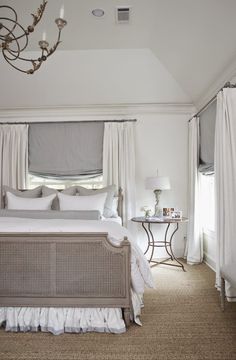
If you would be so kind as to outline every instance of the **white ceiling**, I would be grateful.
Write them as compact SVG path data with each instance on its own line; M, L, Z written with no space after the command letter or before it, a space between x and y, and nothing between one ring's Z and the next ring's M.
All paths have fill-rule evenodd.
M63 1L65 6L65 17L68 23L62 34L61 50L130 49L140 49L149 48L172 76L191 100L196 103L209 87L233 60L236 53L236 23L235 19L236 9L236 0L116 0L49 0L43 19L32 36L33 46L29 49L34 51L37 47L37 42L41 37L42 32L46 29L48 41L52 44L57 34L54 20L59 14L59 10ZM12 5L18 12L20 21L25 25L30 24L31 20L30 14L36 10L41 0L0 0L0 5ZM132 5L132 11L130 24L119 25L115 23L115 9L117 5ZM103 18L96 18L90 14L93 8L104 8L105 14Z
M67 51L57 51L56 55L50 58L33 76L24 74L14 70L5 62L0 65L1 82L5 85L0 97L0 109L3 108L54 107L103 104L109 105L120 104L169 104L188 104L192 102L150 49L119 49L117 50L89 50L71 51L69 55ZM32 58L38 57L35 52L27 53Z

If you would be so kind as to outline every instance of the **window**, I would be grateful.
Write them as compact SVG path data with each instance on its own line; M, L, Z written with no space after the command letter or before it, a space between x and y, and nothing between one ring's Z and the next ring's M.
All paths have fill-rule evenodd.
M58 189L63 189L76 185L82 186L91 189L95 189L102 188L103 186L103 177L102 175L96 176L98 177L80 179L62 180L51 178L44 178L39 176L31 175L33 174L28 174L28 188L31 189L41 185L43 185Z
M214 232L215 230L215 196L214 194L215 190L215 186L214 175L200 175L200 179L201 199L201 215L203 227L203 232L205 233Z
M59 123L32 123L29 127L29 173L33 174L38 177L53 178L61 179L62 177L72 179L78 179L98 176L102 174L103 156L103 144L104 122L81 122Z

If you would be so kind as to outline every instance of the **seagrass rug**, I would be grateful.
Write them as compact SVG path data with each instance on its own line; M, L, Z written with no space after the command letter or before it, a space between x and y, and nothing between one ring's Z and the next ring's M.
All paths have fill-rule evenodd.
M204 264L192 266L186 266L187 272L175 268L162 265L152 269L156 284L156 290L147 290L145 294L145 305L141 318L143 326L132 325L125 334L119 335L94 333L80 334L65 334L58 336L54 336L48 333L7 333L4 329L0 329L0 360L7 360L148 360L236 360L236 303L227 303L225 313L221 312L219 304L219 295L214 286L215 280L215 273Z

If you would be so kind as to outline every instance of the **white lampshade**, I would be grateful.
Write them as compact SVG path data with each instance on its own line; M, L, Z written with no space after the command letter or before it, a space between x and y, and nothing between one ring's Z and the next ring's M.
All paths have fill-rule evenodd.
M157 190L168 190L171 188L170 185L169 177L165 176L159 176L155 177L150 177L146 178L145 182L146 188L146 189Z

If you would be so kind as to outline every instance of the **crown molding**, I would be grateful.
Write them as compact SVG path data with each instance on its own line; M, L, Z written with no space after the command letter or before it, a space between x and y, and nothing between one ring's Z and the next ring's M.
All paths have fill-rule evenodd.
M227 81L233 82L235 81L236 73L236 58L226 66L222 72L217 78L217 80L213 82L206 92L205 92L203 96L200 97L196 103L196 107L198 111L211 99L216 95L225 84Z
M14 108L10 109L4 108L0 108L0 116L1 122L22 121L30 122L39 121L62 121L69 120L67 121L92 120L121 119L127 119L131 116L136 116L142 114L168 113L173 114L183 114L190 115L194 113L196 109L192 104L169 104L147 103L145 104L128 104L104 105L69 106L63 107L64 106L37 108Z

